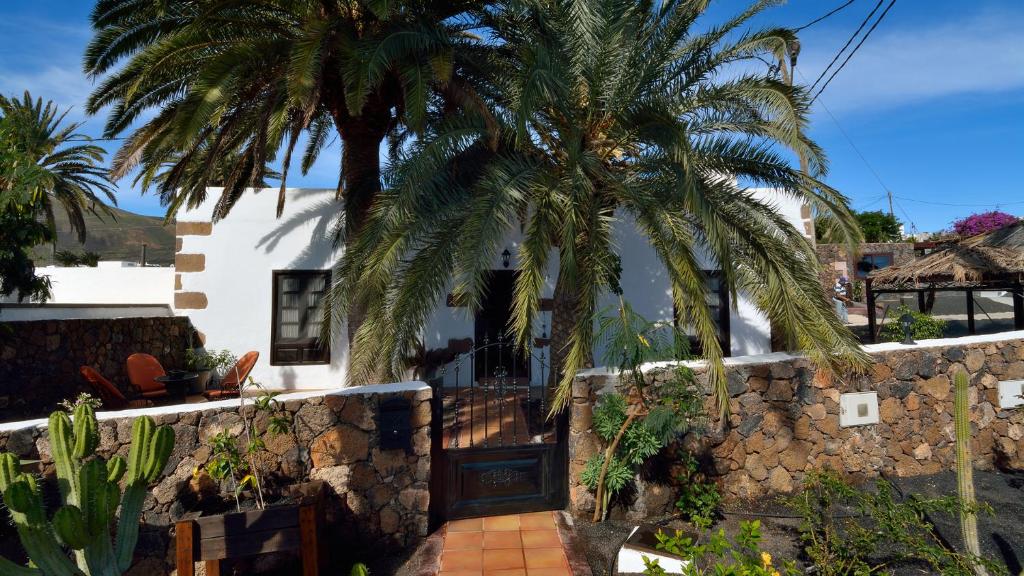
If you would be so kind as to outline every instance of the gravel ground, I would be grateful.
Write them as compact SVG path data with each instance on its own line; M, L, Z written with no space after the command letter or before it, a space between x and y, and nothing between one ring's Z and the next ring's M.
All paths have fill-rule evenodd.
M1003 563L1011 574L1020 574L1024 558L1024 473L1011 474L994 471L974 471L974 483L977 500L991 505L994 515L980 514L978 531L982 554L986 557ZM950 471L933 475L910 478L894 479L894 483L906 494L912 493L932 497L957 494L956 474ZM947 515L933 515L930 519L941 536L951 545L959 549L963 546L958 518Z
M1024 473L1006 473L975 470L974 476L977 498L991 505L996 515L979 517L979 530L983 555L1005 565L1011 574L1020 574L1024 553ZM789 517L793 514L778 500L769 499L728 508L712 529L723 528L731 538L738 532L740 522L746 520L760 520L762 524L762 549L778 559L797 559L798 568L805 571L808 567L802 556L798 530L799 519ZM613 519L597 524L577 518L575 526L594 576L614 576L611 571L613 559L635 524ZM956 477L951 471L938 474L913 478L891 479L902 493L936 497L956 493ZM929 519L936 527L941 537L953 547L961 548L958 518L937 515ZM929 574L925 567L917 565L891 566L887 573L902 576ZM663 518L650 521L669 530L677 528L692 531L692 527L679 519Z

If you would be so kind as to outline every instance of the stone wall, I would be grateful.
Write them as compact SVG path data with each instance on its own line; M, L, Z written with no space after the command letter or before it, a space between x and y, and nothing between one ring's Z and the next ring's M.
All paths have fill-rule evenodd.
M54 409L60 401L74 397L81 391L91 391L78 372L81 365L92 366L121 389L129 397L134 394L129 385L125 367L126 357L137 352L152 353L166 369L184 368L185 352L191 342L197 342L188 317L141 317L136 318L55 320L15 322L0 322L0 421L39 417Z
M849 253L845 246L841 244L816 244L816 251L817 257L822 269L822 284L830 294L836 275L845 275L852 283L856 278L856 265L862 254L891 254L893 258L893 264L898 265L915 260L914 244L906 242L896 242L894 243L864 243L860 244L856 253Z
M998 381L1024 379L1024 331L989 336L927 341L911 347L893 343L866 346L875 362L868 374L826 381L805 358L781 354L726 360L731 414L727 431L688 439L683 444L700 458L707 474L716 479L727 499L749 499L798 487L806 471L828 466L861 478L883 473L901 476L927 474L951 468L955 461L952 376L959 370L967 370L971 379L970 399L974 457L979 468L1024 468L1024 409L999 409L997 385ZM570 432L570 497L572 510L579 515L593 509L593 497L578 481L585 462L602 446L590 428L593 406L599 395L614 389L618 379L599 370L579 374L575 385ZM661 476L639 479L637 496L628 511L632 516L668 512L674 499L670 482L675 446L665 452ZM841 428L839 424L839 401L841 392L877 391L880 420L879 424ZM651 368L657 380L668 374L663 366ZM693 364L699 380L704 381L704 366ZM714 413L714 400L709 395L705 404L710 413Z
M253 421L267 448L260 459L268 493L280 493L308 481L307 487L319 485L325 494L326 547L335 553L365 555L390 553L416 544L427 535L430 467L430 387L417 382L348 388L326 393L295 393L277 396L279 413L292 421L291 431L280 436L266 433L269 416L262 413ZM216 504L232 512L229 493L219 489L203 468L211 457L210 438L224 430L241 436L242 426L238 400L224 401L99 414L101 441L98 453L105 457L128 452L133 418L125 415L152 414L158 424L170 424L176 432L175 448L162 476L145 501L141 534L133 574L170 574L174 562L173 523L194 516ZM0 425L0 449L12 452L25 459L42 459L44 475L52 476L53 470L44 420ZM412 449L382 450L377 425L380 404L397 396L411 401ZM345 542L341 548L330 543Z

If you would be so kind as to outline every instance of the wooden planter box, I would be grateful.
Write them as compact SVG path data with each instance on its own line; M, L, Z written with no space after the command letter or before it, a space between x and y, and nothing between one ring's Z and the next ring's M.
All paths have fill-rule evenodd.
M239 558L274 552L299 550L302 563L302 576L318 576L321 552L318 539L319 516L315 505L307 504L276 507L260 510L203 517L176 523L176 564L178 576L194 576L195 562L204 562L207 576L220 576L220 560Z

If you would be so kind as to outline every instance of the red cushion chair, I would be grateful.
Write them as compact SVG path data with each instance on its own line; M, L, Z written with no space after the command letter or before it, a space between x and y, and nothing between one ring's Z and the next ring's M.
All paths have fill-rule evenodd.
M135 353L128 357L126 365L129 380L131 384L140 394L144 398L148 399L169 397L166 387L154 379L167 374L157 359L151 355L143 353Z
M120 392L116 386L92 368L88 366L80 366L80 372L84 379L88 382L91 387L99 396L103 403L103 407L110 410L121 410L127 408L132 408L152 406L152 402L145 400L134 400L130 401Z
M244 383L258 360L259 353L255 351L250 351L245 354L237 361L233 367L226 372L220 384L220 388L208 390L204 392L204 396L209 400L213 400L237 397L240 392L240 383Z

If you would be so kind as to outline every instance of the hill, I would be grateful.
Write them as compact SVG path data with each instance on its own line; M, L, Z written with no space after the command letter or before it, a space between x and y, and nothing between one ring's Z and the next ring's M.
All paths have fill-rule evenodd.
M102 260L116 260L139 261L142 244L147 245L147 263L159 265L172 265L174 260L175 223L164 224L163 218L137 214L112 207L113 216L85 214L87 238L84 244L80 244L72 231L66 215L58 208L55 212L58 235L56 250L67 250L78 253L92 251L99 253ZM38 267L53 264L51 245L36 247L34 261Z

